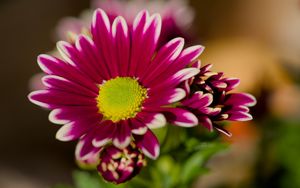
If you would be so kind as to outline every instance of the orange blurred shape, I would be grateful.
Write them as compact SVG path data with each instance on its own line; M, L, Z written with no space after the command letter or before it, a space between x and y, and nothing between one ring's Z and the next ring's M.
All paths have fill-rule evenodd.
M222 140L223 138L226 142L233 143L255 140L258 136L258 131L256 125L253 121L249 121L247 122L233 122L229 124L226 128L228 131L232 133L232 136L230 137L223 135L222 136Z

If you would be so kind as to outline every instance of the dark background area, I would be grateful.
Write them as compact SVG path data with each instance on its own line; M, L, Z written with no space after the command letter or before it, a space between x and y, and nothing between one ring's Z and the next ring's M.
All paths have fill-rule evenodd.
M18 181L18 177L33 178L45 185L70 179L70 173L65 173L76 167L73 158L74 143L61 143L55 139L55 134L57 127L47 121L48 115L48 111L37 108L26 99L29 92L28 82L31 76L40 71L36 63L36 58L38 54L47 52L53 49L55 43L50 39L54 29L59 19L65 16L76 16L84 8L89 6L89 1L57 0L8 0L6 1L0 1L0 38L1 44L0 48L1 58L0 68L1 98L1 105L0 112L1 116L0 149L0 186L5 181L6 177L13 176L8 181Z

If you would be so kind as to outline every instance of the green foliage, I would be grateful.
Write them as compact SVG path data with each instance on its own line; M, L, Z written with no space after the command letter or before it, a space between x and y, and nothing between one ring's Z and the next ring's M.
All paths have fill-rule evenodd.
M152 187L159 188L186 188L191 187L192 183L201 175L208 172L208 170L205 166L206 162L215 154L227 148L227 145L216 141L214 142L202 142L194 138L190 138L192 139L185 140L184 144L182 143L176 143L181 146L173 151L176 155L165 154L159 157L159 159L150 163L148 168L144 169L147 173L144 173L137 177L132 180L129 184L132 185L137 179L144 184L135 187L143 187L148 188Z
M282 187L300 187L300 163L299 159L300 153L300 125L297 121L297 123L287 123L283 124L286 126L281 126L279 132L280 132L280 136L277 141L278 153L277 152L278 159L280 163L284 168L286 171L285 175L283 178L282 183Z
M219 143L214 143L200 144L196 145L195 141L191 141L189 142L194 142L193 144L195 149L199 150L194 153L184 162L182 166L181 179L181 183L184 184L188 184L202 174L203 174L209 171L204 166L208 159L212 156L218 152L227 148L226 145Z
M125 188L126 186L126 184L117 185L110 183L105 182L97 173L92 173L85 171L74 171L73 174L74 186L60 184L53 187L54 188Z
M73 187L66 185L58 185L53 188L154 188L189 188L196 179L201 175L209 171L205 166L205 165L211 156L227 148L226 145L218 141L216 137L201 135L196 131L184 129L173 125L170 125L154 131L161 144L161 155L156 161L149 160L147 165L140 174L128 182L124 184L117 185L105 182L96 172L92 173L85 171L76 171L73 173L74 185ZM204 139L208 138L208 140Z

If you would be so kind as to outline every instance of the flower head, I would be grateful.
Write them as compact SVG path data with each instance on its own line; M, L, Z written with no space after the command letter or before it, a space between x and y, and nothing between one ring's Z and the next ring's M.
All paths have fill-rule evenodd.
M116 183L117 184L122 183L129 180L139 173L142 168L146 165L146 162L144 154L136 147L134 143L131 143L129 146L123 149L120 149L113 146L109 146L104 149L101 153L100 158L100 162L97 168L99 172L105 180Z
M211 72L210 69L212 65L210 64L206 65L201 68L201 64L199 60L192 65L192 67L196 67L201 71L194 77L189 79L184 82L183 87L188 94L186 98L182 100L181 104L185 108L190 110L197 116L199 123L211 131L215 128L217 130L229 136L231 135L230 133L220 126L219 127L218 122L225 120L236 121L247 121L253 119L249 112L249 107L256 105L256 99L252 95L245 93L231 93L230 91L237 87L239 83L239 79L233 78L226 78L222 72Z
M38 64L46 74L42 80L47 89L32 92L28 97L32 102L38 105L52 110L49 116L51 122L63 125L57 133L56 138L63 141L79 140L76 150L76 157L78 161L87 162L94 160L104 146L111 144L123 151L133 140L139 149L147 156L153 159L157 158L159 154L159 144L157 139L150 129L161 127L166 124L166 115L172 115L172 123L183 126L194 126L199 123L194 114L184 109L171 108L172 104L184 99L186 92L178 86L184 81L199 73L197 68L186 66L196 60L203 50L203 46L194 46L184 49L184 38L176 38L157 49L161 28L161 17L157 14L149 15L148 11L141 11L135 18L131 27L122 16L118 16L111 22L104 10L98 8L93 15L90 35L79 34L74 43L70 43L62 41L57 44L62 59L44 54L38 57Z

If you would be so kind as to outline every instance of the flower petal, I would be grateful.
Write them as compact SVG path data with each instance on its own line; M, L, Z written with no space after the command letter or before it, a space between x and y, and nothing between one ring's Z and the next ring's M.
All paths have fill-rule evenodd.
M138 135L142 135L146 133L148 129L148 128L145 124L140 121L136 119L132 119L128 120L130 121L131 132L134 134Z
M145 112L138 114L138 119L139 117L140 121L144 122L147 127L151 129L160 128L166 125L166 119L164 115L160 113L148 112Z
M180 54L183 48L184 44L184 39L182 38L175 38L169 42L159 50L157 54L151 63L147 68L147 72L145 69L145 72L141 79L145 85L146 87L151 85L151 83L154 84L159 80L160 82L160 76L165 73L168 68Z
M123 121L114 126L117 126L116 130L113 137L113 143L117 148L122 149L126 148L130 143L131 139L131 131L130 126L129 126L127 121Z
M42 80L45 86L52 89L55 89L72 93L89 97L95 97L99 94L97 93L92 91L78 84L66 79L65 78L54 75L47 75L42 78Z
M93 83L93 82L74 67L73 66L62 61L54 57L47 55L39 55L38 58L38 63L41 69L46 73L52 75L56 75L67 79L78 84L87 88L95 92L99 92L98 91L97 85Z
M154 134L149 130L143 135L141 137L140 135L136 135L134 136L137 147L139 147L146 156L154 160L159 156L160 150L159 142Z
M30 93L28 97L31 102L42 107L48 108L53 109L51 108L56 108L64 106L92 106L96 105L94 99L92 98L85 97L70 93L56 90L38 90L40 91L35 91Z
M191 98L187 99L182 102L183 105L186 106L196 109L206 107L210 105L213 101L213 97L212 94L208 93L205 94L204 95L202 91L196 91Z
M164 105L169 104L180 101L182 99L186 96L186 94L184 90L180 88L175 88L171 89L167 89L164 91L158 92L160 91L154 90L149 89L148 94L149 98L145 100L145 101L143 105L144 107L148 107L159 106L159 107ZM160 93L159 94L159 95L156 94Z
M110 21L106 13L101 9L97 9L94 14L93 18L91 31L93 38L94 42L98 49L100 49L101 54L103 62L106 65L111 77L115 77L118 76L118 67L117 60L115 54L115 52L113 46L114 45L112 41L113 41L112 31Z
M92 119L92 120L79 121L71 122L62 126L57 132L56 135L56 139L60 140L61 141L71 141L79 138L83 135L87 133L92 127L97 125L97 121L96 121Z
M84 38L81 34L76 40L76 49L75 46L64 41L59 41L57 44L57 48L64 60L73 66L79 68L77 69L84 73L85 77L89 78L94 81L92 82L101 83L101 80L104 80L98 75L102 75L96 72L94 67L90 65L92 61L88 57L84 55L85 51L82 49L85 49L87 44L83 45L82 40L83 42Z
M108 143L112 138L116 130L116 125L110 121L105 121L98 125L95 131L95 136L93 140L92 139L92 144L96 147L101 147Z
M76 146L75 152L75 156L77 160L81 161L88 160L92 157L100 153L101 148L94 147L92 144L92 140L93 140L95 135L94 134L93 132L89 132L89 133L85 135L81 138L80 139Z
M193 127L197 125L198 125L198 118L192 113L186 110L178 108L163 108L164 113L166 117L169 122L179 126L186 127Z
M206 128L210 131L213 131L213 124L210 118L206 116L203 116L198 118L199 120L199 124L200 124Z
M214 124L214 128L221 133L225 134L226 136L231 137L232 135L233 134L227 131L227 130L222 127L218 126L219 125Z
M56 124L66 124L72 121L82 120L85 119L93 117L95 120L96 121L101 121L102 117L102 115L98 113L98 108L95 106L63 106L65 107L57 108L55 109L50 112L49 117L49 121Z
M120 75L121 76L126 76L128 71L129 66L130 50L130 43L131 43L130 39L130 35L129 33L127 24L124 18L120 16L118 16L114 21L112 27L112 34L114 41L114 47L116 55L117 62Z
M142 46L143 42L143 36L144 30L146 23L149 19L149 15L148 11L144 10L140 12L139 12L135 18L133 23L132 32L132 39L131 54L130 58L129 73L128 71L129 76L136 76L136 71L140 62L141 62L141 51L140 46Z
M188 65L190 64L198 58L203 51L205 47L198 45L196 46L192 46L185 49L184 49L176 60L168 70L168 72L172 73L173 74L179 71L184 68ZM165 79L168 77L166 76L165 77L161 77L161 79ZM169 75L170 74L165 73L165 75ZM197 67L196 69L198 69Z
M89 68L89 72L87 73L94 75L91 75L96 81L98 83L104 79L106 80L110 78L110 73L109 69L106 65L104 60L103 53L100 53L95 44L93 40L88 37L84 35L79 35L77 40L76 43L76 47L79 52L80 57L82 62L84 62L84 66L88 67Z
M229 114L228 120L235 121L249 121L253 119L253 118L249 113L241 112L237 112L235 113Z
M247 106L254 106L256 104L256 100L255 97L249 94L245 93L232 93L227 95L225 101L225 105L233 105L238 106L242 105Z
M165 90L166 88L170 88L178 86L180 83L198 74L199 73L199 69L195 68L186 68L179 71L172 76L167 79L164 81L156 84L152 87L150 88L153 90Z
M133 38L132 40L134 41L132 45L132 63L137 65L136 66L136 70L131 70L130 73L135 73L134 75L138 77L140 77L145 71L149 64L148 64L151 60L156 49L161 30L161 18L159 14L153 14L152 16L148 17L146 17L146 21L144 26L143 28L142 35L141 39L137 41L135 41L135 37L136 34L141 34L135 32L137 31L133 31ZM137 38L140 38L138 35ZM143 48L140 47L143 46Z
M226 92L227 91L229 91L235 88L240 84L240 80L236 78L225 78L224 80L227 84Z

